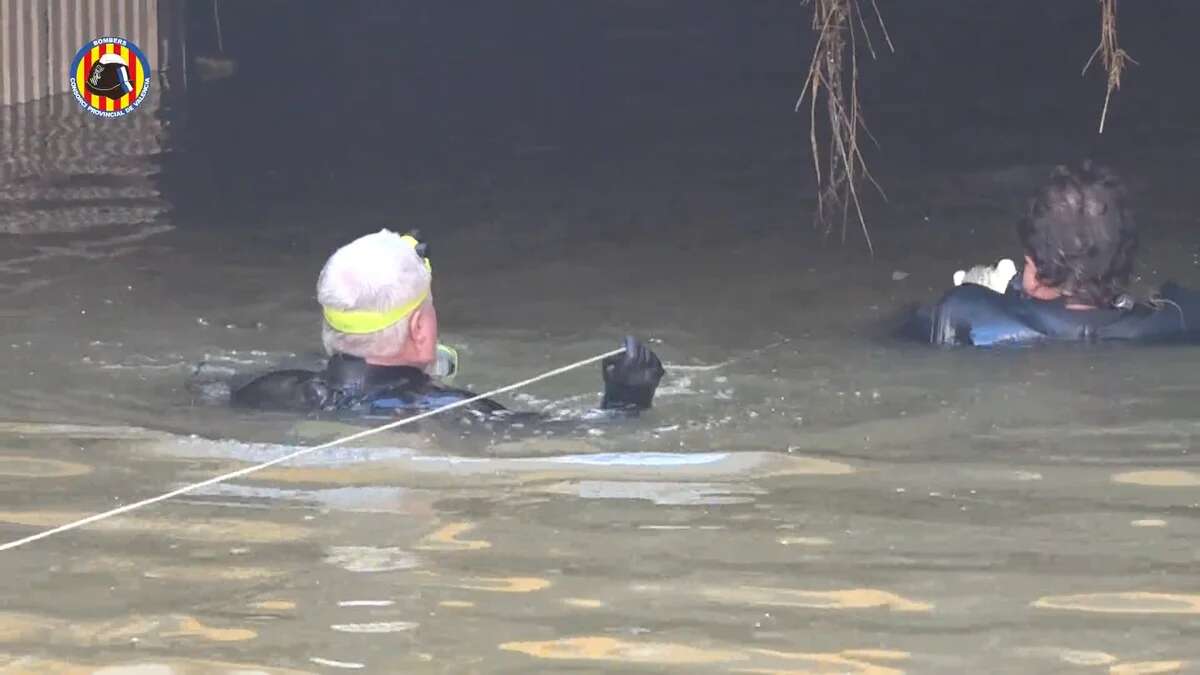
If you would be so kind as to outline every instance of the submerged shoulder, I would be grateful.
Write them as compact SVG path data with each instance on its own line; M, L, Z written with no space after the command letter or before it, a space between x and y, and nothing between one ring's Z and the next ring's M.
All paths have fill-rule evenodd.
M1167 282L1161 288L1159 292L1147 302L1139 305L1130 313L1133 318L1130 322L1142 338L1157 341L1173 341L1200 342L1200 291L1184 287L1172 282Z
M317 372L297 369L287 369L267 373L256 378L231 392L230 400L233 406L243 408L265 410L305 411L316 410L324 406L331 393L330 388Z
M986 346L1007 343L1020 343L1044 337L1029 324L1021 305L1021 299L1014 293L1002 294L983 286L972 284L964 284L947 290L930 312L929 338L932 344Z

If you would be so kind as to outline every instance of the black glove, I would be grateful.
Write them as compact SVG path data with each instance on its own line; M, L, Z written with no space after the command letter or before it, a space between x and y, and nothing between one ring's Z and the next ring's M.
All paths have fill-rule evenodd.
M665 371L657 355L639 340L631 336L626 336L624 340L625 352L604 358L601 365L605 388L601 407L605 409L641 410L650 408L655 391Z

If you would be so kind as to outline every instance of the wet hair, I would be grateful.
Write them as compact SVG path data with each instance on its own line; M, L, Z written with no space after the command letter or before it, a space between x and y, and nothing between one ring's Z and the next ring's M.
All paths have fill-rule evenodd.
M1018 223L1017 232L1025 252L1036 263L1038 279L1047 286L1056 288L1073 300L1099 307L1110 307L1126 289L1131 277L1138 240L1137 229L1127 202L1127 191L1122 181L1110 168L1086 160L1076 165L1056 167L1031 200L1026 214Z

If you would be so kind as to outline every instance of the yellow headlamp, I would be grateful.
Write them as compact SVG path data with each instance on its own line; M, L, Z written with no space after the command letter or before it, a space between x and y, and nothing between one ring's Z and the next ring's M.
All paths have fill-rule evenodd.
M324 319L331 327L340 332L350 334L366 334L383 330L408 316L425 302L429 295L427 290L414 300L398 308L384 312L356 310L343 310L323 306ZM432 273L430 260L425 254L426 247L409 233L401 237L401 241L411 246L421 257L428 271Z

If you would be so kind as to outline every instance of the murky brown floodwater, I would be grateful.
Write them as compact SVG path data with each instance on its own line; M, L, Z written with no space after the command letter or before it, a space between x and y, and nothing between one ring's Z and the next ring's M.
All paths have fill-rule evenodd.
M434 244L437 299L445 340L463 354L462 386L487 389L612 348L628 330L653 339L669 369L654 410L642 419L568 437L520 437L443 419L371 438L0 555L0 670L13 673L578 672L797 673L1156 673L1200 671L1200 471L1196 349L1097 347L953 353L890 341L884 328L906 302L933 298L960 266L1013 254L1012 213L1046 166L969 167L885 176L893 202L875 213L877 260L867 261L857 244L823 245L804 225L806 205L791 190L804 165L760 150L780 144L778 118L737 116L762 164L729 160L729 141L711 132L734 119L693 117L672 129L690 142L632 162L587 165L586 176L555 177L560 151L550 145L477 182L487 193L462 195L450 178L398 186L389 225L419 225ZM232 222L158 213L158 195L112 197L147 217L54 228L55 218L24 217L43 226L1 236L0 538L7 540L358 429L333 420L238 414L201 400L186 386L197 363L227 375L313 360L319 345L312 287L324 255L347 238L381 224L376 212L275 207ZM1199 284L1196 198L1185 189L1145 210L1144 282ZM599 374L590 367L531 388L505 401L566 416L585 411L598 398ZM1144 184L1171 187L1157 157L1127 167Z

